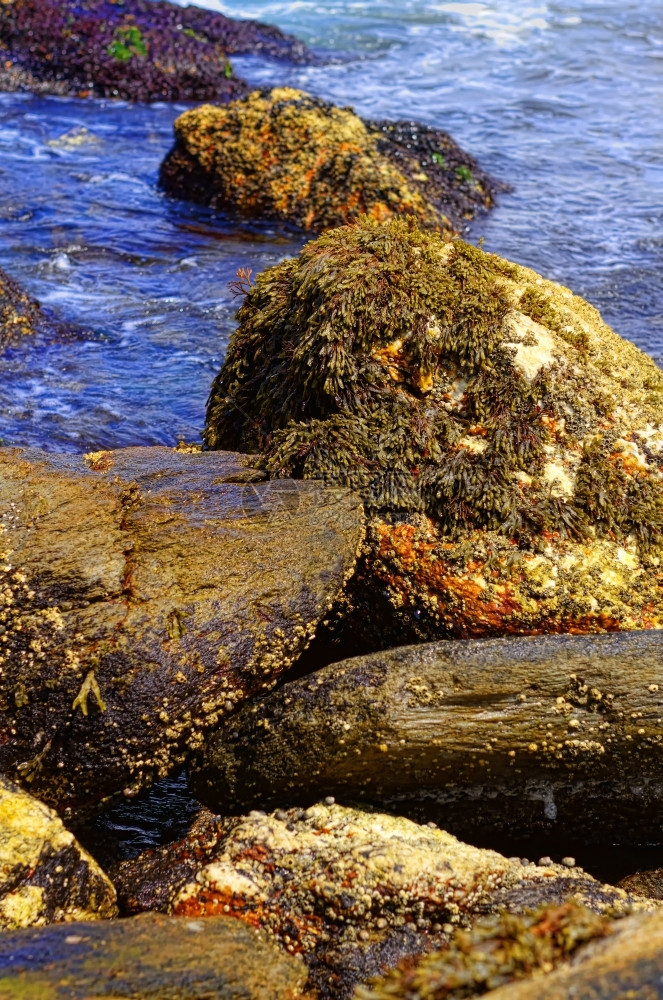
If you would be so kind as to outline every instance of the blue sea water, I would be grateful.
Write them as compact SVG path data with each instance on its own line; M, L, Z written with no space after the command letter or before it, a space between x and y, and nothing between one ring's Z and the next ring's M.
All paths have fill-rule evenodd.
M486 247L564 282L596 304L617 330L661 361L663 347L663 2L636 3L631 0L484 0L480 2L425 0L334 0L325 4L309 0L203 0L203 5L234 15L269 21L342 58L330 64L294 68L244 57L235 61L238 71L256 84L280 82L301 87L374 117L413 117L448 130L491 171L514 186L495 211L473 225L469 238L485 237ZM4 360L0 440L68 451L198 439L209 385L222 360L236 305L228 285L241 265L258 271L297 251L298 237L266 225L238 226L203 209L165 199L155 185L159 164L171 142L173 120L184 106L131 106L125 103L0 94L0 265L65 319L88 327L90 337L65 343L25 342Z

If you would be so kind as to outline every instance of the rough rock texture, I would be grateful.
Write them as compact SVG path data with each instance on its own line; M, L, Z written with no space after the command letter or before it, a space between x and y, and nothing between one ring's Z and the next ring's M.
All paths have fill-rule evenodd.
M246 696L269 688L303 649L352 570L362 533L361 504L345 490L327 490L319 484L259 482L263 475L247 466L242 456L187 454L165 448L133 448L84 456L56 455L17 449L0 450L0 601L0 767L48 802L69 813L124 788L128 795L182 758L186 749L201 746L203 730L234 710Z
M421 232L411 219L379 224L364 217L358 224L337 229L306 245L299 255L265 271L248 292L223 366L212 387L207 416L206 446L264 452L264 464L272 473L348 485L360 492L371 515L364 558L351 593L356 612L347 631L366 634L383 648L414 639L657 628L663 626L662 555L663 495L663 372L641 351L615 334L587 302L531 271L464 243Z
M663 899L663 869L658 869L641 871L625 877L619 881L618 886L628 892L634 895L657 899Z
M204 815L184 840L120 865L116 881L123 904L130 910L154 909L190 917L227 914L269 930L289 952L302 954L310 971L310 981L322 1000L340 1000L350 995L354 984L395 964L403 956L420 954L444 943L455 926L498 908L517 912L525 907L574 897L598 912L629 913L634 905L649 907L656 904L635 902L619 889L601 885L578 869L572 872L560 866L525 867L495 852L474 848L435 828L419 826L409 820L319 803L307 810L278 811L270 816L258 811L236 820Z
M112 917L116 912L114 888L92 857L83 850L53 811L0 776L0 927L6 930L55 922Z
M85 923L18 932L0 937L0 1000L90 1000L94 998L144 1000L292 1000L301 996L306 973L304 965L280 951L265 935L235 920L216 918L206 922L153 915L143 915L132 919L101 923Z
M184 113L175 121L175 145L161 167L161 182L167 192L245 217L278 220L316 231L342 225L365 211L380 221L405 212L415 215L423 225L448 233L460 231L477 212L491 206L500 185L483 172L473 158L460 149L447 133L415 122L362 121L350 108L341 108L297 90L283 87L252 92L248 97L224 107L204 106Z
M616 923L612 934L603 940L591 943L581 949L569 965L564 966L547 976L499 988L491 994L491 1000L595 1000L659 1000L663 995L663 912L648 916L637 916Z
M544 975L569 958L586 943L606 937L617 926L608 915L599 915L585 907L572 902L556 906L543 907L522 915L502 913L478 920L470 930L457 929L445 951L428 954L417 960L406 960L380 980L357 988L354 1000L462 1000L467 997L480 995L516 980Z
M331 664L312 675L294 680L239 712L208 738L195 778L196 794L213 809L235 812L256 806L306 805L326 795L381 805L417 818L437 821L457 835L489 837L497 832L516 839L544 833L575 838L581 823L583 842L632 844L658 840L663 820L663 633L656 630L595 636L555 636L455 641L406 647Z
M226 55L247 52L301 62L309 59L305 45L275 28L252 21L236 21L221 14L193 6L182 7L164 0L39 0L2 0L2 16L0 20L0 88L8 90L34 90L69 95L119 97L131 100L230 100L247 93L248 85L236 77Z

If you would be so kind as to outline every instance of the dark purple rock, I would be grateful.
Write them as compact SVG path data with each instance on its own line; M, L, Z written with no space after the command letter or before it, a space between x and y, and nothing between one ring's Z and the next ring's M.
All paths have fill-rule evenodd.
M228 54L251 53L298 62L308 61L311 55L302 43L273 27L253 21L234 20L217 13L192 6L184 8L163 0L9 0L4 2L0 19L0 45L7 50L0 62L0 89L14 90L23 89L72 95L117 97L139 101L170 100L233 100L249 91L245 81L235 76Z

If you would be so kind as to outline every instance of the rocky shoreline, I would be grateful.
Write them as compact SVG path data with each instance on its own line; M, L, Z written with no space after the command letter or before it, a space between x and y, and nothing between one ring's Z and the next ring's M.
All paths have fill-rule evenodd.
M270 220L315 235L299 253L256 276L242 267L233 288L241 299L236 331L210 391L203 446L135 447L67 455L23 447L0 447L0 999L125 997L173 1000L455 1000L459 998L663 997L661 872L635 873L615 885L595 879L570 857L511 858L492 846L536 837L598 845L659 840L663 809L660 758L663 741L663 375L651 359L610 329L595 309L567 288L458 238L469 218L490 208L503 188L446 133L421 123L372 121L291 87L252 90L233 71L227 56L247 52L298 63L316 58L302 43L268 26L165 2L94 0L56 4L9 0L0 14L1 87L67 95L220 102L187 111L175 122L175 145L161 166L161 185L170 196L210 205L236 219ZM201 807L184 837L102 869L87 848L87 821L184 765ZM0 347L76 334L0 272Z

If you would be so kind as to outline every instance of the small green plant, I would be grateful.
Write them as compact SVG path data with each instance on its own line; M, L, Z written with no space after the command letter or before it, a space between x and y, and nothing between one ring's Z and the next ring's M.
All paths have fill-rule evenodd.
M441 153L435 152L432 155L432 159L435 164L443 168L443 169L447 167L446 161L444 157Z
M473 183L474 179L472 172L467 166L463 165L456 168L455 173L458 180L469 183Z
M126 25L117 28L113 41L108 47L107 51L110 56L118 61L127 62L134 56L144 59L147 55L147 46L138 27L134 25Z
M226 58L224 66L224 74L226 79L232 79L234 75L232 67L230 61Z
M188 37L200 42L207 42L208 40L205 36L198 33L190 28L185 28L182 33Z

